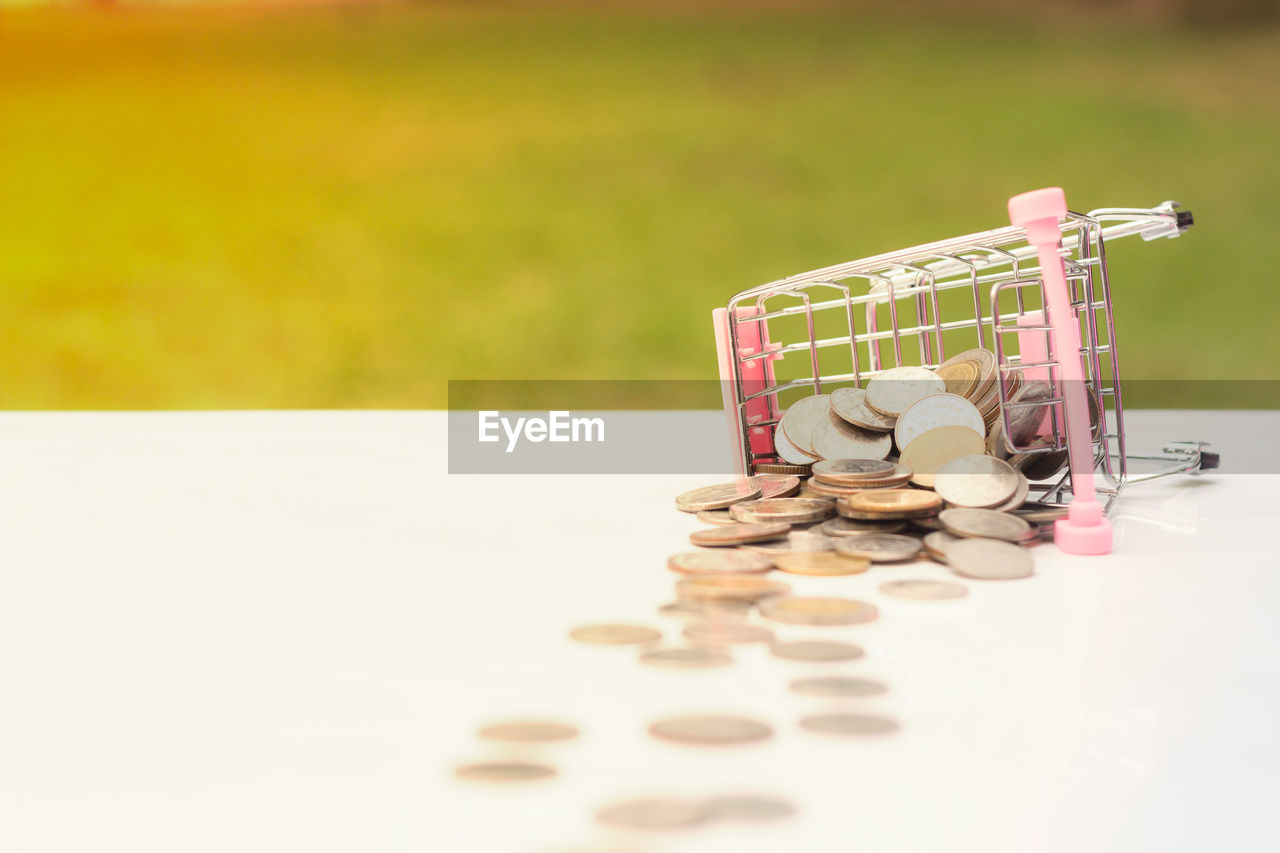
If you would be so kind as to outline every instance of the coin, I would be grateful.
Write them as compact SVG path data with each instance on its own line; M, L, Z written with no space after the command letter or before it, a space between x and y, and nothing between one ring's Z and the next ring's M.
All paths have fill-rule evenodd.
M843 485L856 486L895 474L897 470L895 464L885 461L866 458L830 458L814 463L812 472L815 477L834 485Z
M818 394L795 401L783 414L779 421L777 431L781 431L792 444L802 452L812 456L817 455L811 443L812 433L819 424L827 420L827 414L830 407L828 394Z
M852 660L864 656L862 647L850 643L831 641L809 640L800 640L774 643L771 647L772 654L778 657L793 660L811 662L832 662Z
M863 536L847 537L837 540L836 552L841 555L859 557L875 562L896 562L914 559L918 554L922 546L921 542L913 537L897 534L868 534Z
M822 734L846 736L856 736L886 734L898 730L898 724L892 719L872 715L839 713L809 715L799 720L800 727L809 731Z
M960 376L967 376L969 371L959 365L966 362L976 369L977 379L972 381L966 380L966 388L962 394L972 401L979 399L989 392L995 382L997 371L997 362L994 352L980 347L961 352L943 362L937 369L938 376L950 377L958 380Z
M807 467L819 458L795 446L787 437L781 429L775 426L773 437L774 452L781 460L796 467Z
M949 546L947 550L948 565L957 573L967 577L986 580L1024 579L1034 573L1034 564L1031 556L1023 549L1011 543L990 539L965 539Z
M919 400L927 396L944 393L946 389L945 382L932 371L926 368L909 366L885 370L870 379L866 389L866 402L870 407L887 416L898 417Z
M982 415L973 403L961 396L943 393L922 398L905 411L898 419L894 431L894 437L898 447L905 448L917 437L930 429L951 425L967 427L985 439L986 429Z
M1068 452L1065 448L1060 450L1055 449L1043 450L1049 444L1045 442L1038 445L1037 452L1019 455L1011 458L1008 462L1016 467L1031 481L1041 481L1048 480L1059 475L1067 465L1069 458Z
M817 676L796 679L790 682L790 688L795 692L806 695L829 697L848 697L878 695L887 692L887 687L879 682L860 678L845 676Z
M832 500L842 497L874 489L862 486L846 486L829 484L815 477L806 481L803 492L803 496L823 498Z
M796 465L798 464L760 462L753 466L757 476L763 474L789 475L800 476L808 476L810 472L810 466L806 464Z
M835 514L835 507L831 502L817 499L805 498L776 498L768 500L754 500L736 504L731 509L731 515L741 521L748 522L782 522L797 524L819 521Z
M902 452L900 464L913 472L912 481L920 485L932 486L934 473L952 459L984 452L985 438L967 427L952 425L946 425L929 430L917 436Z
M968 595L968 589L962 585L947 581L920 579L904 579L884 582L878 588L882 594L897 598L917 600L947 600L963 598Z
M480 737L499 741L529 743L550 742L572 739L578 735L578 729L572 726L552 721L534 720L512 720L487 725L479 729L478 733Z
M760 553L735 550L704 550L676 554L668 558L667 565L670 570L681 574L700 575L736 575L769 572L773 566L772 560Z
M811 435L811 443L814 453L823 459L840 458L882 460L892 451L893 443L890 433L871 431L851 424L830 412L827 420L816 425Z
M906 522L901 520L879 521L865 521L839 517L824 522L821 526L822 533L831 537L857 536L872 533L896 533L906 528Z
M839 576L856 574L867 571L870 567L870 561L838 554L831 551L821 552L801 552L778 555L774 558L776 568L790 574L819 576Z
M806 553L834 550L834 540L820 532L793 530L783 538L742 545L742 550L749 550L775 557L785 554Z
M761 473L749 478L749 481L757 485L761 490L760 499L766 499L790 496L800 489L800 480L798 476Z
M980 368L976 362L965 359L951 359L942 364L935 372L945 383L947 393L966 397L977 388L980 380Z
M790 591L790 586L784 583L767 580L757 575L696 575L679 580L676 585L677 595L682 598L715 599L738 599L746 601L754 601L772 596L783 595Z
M762 642L772 642L773 632L764 627L732 622L701 622L686 626L681 634L689 641L708 645L723 645Z
M687 744L720 745L741 744L765 739L772 735L772 728L766 724L750 718L732 716L705 715L676 717L658 721L649 726L649 732L660 739Z
M1012 437L1011 444L1006 434L1004 417L995 418L988 433L987 452L996 457L1006 459L1014 452L1026 449L1046 425L1052 403L1044 402L1053 399L1053 389L1050 383L1038 380L1026 383L1011 400L1007 409L1008 417L1008 436Z
M708 524L719 526L726 526L739 523L730 515L727 509L721 509L717 510L703 510L696 513L697 520Z
M778 797L750 794L732 794L713 797L703 801L715 819L732 821L755 822L783 819L793 816L796 812L796 807L789 801Z
M924 536L923 543L925 549L931 557L940 562L946 563L946 551L950 544L959 541L959 537L945 531L934 531Z
M786 535L791 525L781 522L775 523L740 523L692 532L689 537L691 543L698 546L709 547L735 546L744 543L775 539Z
M932 492L918 489L887 489L865 492L843 498L840 508L863 513L882 514L890 516L933 513L941 507L942 499Z
M626 645L653 643L661 638L661 632L648 627L628 624L610 624L582 625L570 631L570 637L579 642L608 645Z
M733 661L731 656L721 651L700 647L675 647L671 648L650 650L640 655L639 661L644 664L669 668L686 669L700 669L713 668L730 665Z
M555 775L555 769L547 765L524 762L481 762L458 765L455 769L455 777L472 781L495 782L523 782L547 778Z
M938 515L948 532L958 537L999 539L1014 542L1022 541L1031 530L1030 525L1023 519L1013 515L992 510L965 508L949 508Z
M761 614L772 621L802 625L849 625L872 621L878 617L878 609L873 605L856 600L828 597L778 597L764 600L760 606Z
M937 469L934 478L934 488L938 495L950 505L958 507L985 508L1002 504L1013 498L1019 487L1019 476L1008 463L982 454L976 454L953 459Z
M595 815L597 822L627 829L640 830L667 830L691 827L709 820L714 814L713 810L702 801L669 797L654 797L616 802L600 808Z
M685 599L663 605L658 608L658 613L663 616L690 621L700 621L704 620L723 621L730 620L739 621L745 618L750 609L750 602L732 599Z
M1007 502L992 507L998 511L1009 512L1020 508L1028 496L1029 492L1029 482L1023 473L1015 469L1013 472L1017 479L1017 483L1014 494Z
M676 498L677 509L686 512L693 513L703 510L721 509L741 501L760 498L762 490L758 484L745 479L733 482L703 487L685 492Z
M858 388L847 387L838 389L832 393L830 401L831 410L838 416L850 423L864 429L880 432L887 432L893 429L896 418L886 415L871 408L866 401L866 391Z
M1014 511L1016 516L1032 523L1040 523L1054 521L1068 516L1068 508L1041 504L1024 504L1023 508Z

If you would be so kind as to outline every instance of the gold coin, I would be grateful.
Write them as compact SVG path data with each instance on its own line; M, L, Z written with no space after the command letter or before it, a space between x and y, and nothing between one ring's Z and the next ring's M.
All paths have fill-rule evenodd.
M570 631L570 637L579 642L608 645L628 645L650 643L661 639L661 632L645 626L626 624L595 624L577 627Z
M714 547L735 546L743 543L764 541L785 536L790 529L790 525L782 522L775 523L739 523L696 531L690 534L689 539L692 544L704 547Z
M886 489L863 492L843 498L842 503L846 508L860 512L893 514L898 513L921 513L935 511L941 507L942 499L933 492L917 489Z
M733 658L722 651L703 647L675 647L671 648L649 650L640 655L639 662L648 665L679 669L703 669L727 666L733 663Z
M495 782L517 782L530 781L547 778L555 775L555 768L545 765L523 762L480 762L461 765L455 768L455 775L459 778L472 781Z
M830 597L780 597L764 600L760 606L761 614L771 620L790 624L809 625L849 625L872 621L878 617L878 609L873 605L856 600Z
M688 744L722 745L746 743L764 739L772 736L772 728L766 724L750 718L708 715L670 718L653 723L649 728L651 734L661 739Z
M479 736L487 739L510 742L530 743L551 742L572 739L578 735L578 729L572 726L557 722L537 720L512 720L487 725L478 730Z
M937 375L946 382L946 392L965 397L977 387L980 379L980 369L977 363L966 359L956 360L945 361L936 371Z
M768 580L756 575L696 575L681 579L676 584L677 596L681 598L757 600L773 596L783 595L790 591L790 586L784 583Z
M787 497L793 495L799 490L801 482L798 476L762 473L749 478L749 481L759 486L761 490L760 499Z
M737 575L769 572L772 567L772 562L766 555L736 550L704 550L700 551L679 553L668 558L667 566L671 571L692 575ZM713 528L709 533L728 528Z
M964 426L946 425L931 429L917 436L902 452L900 464L913 472L912 482L925 486L932 486L934 473L949 461L963 456L983 453L985 448L985 437Z
M823 552L795 553L777 555L774 559L775 565L781 571L792 574L818 576L839 576L856 574L867 571L870 567L870 560L840 555L832 551Z
M741 521L757 523L770 522L784 522L792 524L800 524L823 520L835 514L835 508L831 502L813 498L776 498L767 500L753 500L733 505L730 511L731 515Z
M699 488L682 493L675 500L677 509L686 512L695 513L701 510L721 509L741 501L760 498L762 490L758 483L744 479L738 481Z
M763 462L754 464L754 469L757 475L767 474L782 475L808 476L811 470L810 466L784 463L776 463Z
M772 642L774 633L767 628L738 622L703 621L686 626L682 632L683 636L692 643L715 646L733 644L764 642Z

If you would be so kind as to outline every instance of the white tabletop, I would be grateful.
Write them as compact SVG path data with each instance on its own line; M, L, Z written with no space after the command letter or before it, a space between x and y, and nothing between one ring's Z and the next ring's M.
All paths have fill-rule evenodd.
M1206 474L1132 487L1117 510L1115 555L1068 559L1049 544L1035 549L1037 576L1021 582L968 582L970 597L953 603L888 600L875 590L886 577L949 577L946 569L926 562L841 578L786 578L798 593L848 595L877 603L881 620L852 628L778 628L779 636L851 638L868 652L853 664L799 665L743 648L723 671L681 672L640 667L632 650L573 644L566 631L580 622L628 619L679 632L654 609L673 597L665 561L700 524L671 507L674 494L707 481L701 477L449 477L445 470L444 413L12 414L0 416L0 849L10 851L539 851L597 849L695 851L1179 851L1276 849L1280 836L1271 813L1278 779L1280 688L1275 474ZM637 834L597 826L591 814L609 800L656 792L699 796L734 791L774 793L795 801L798 816L769 826L715 825L687 833ZM776 734L760 745L701 750L657 742L645 730L653 718L688 711L738 712L770 722ZM478 724L521 715L554 716L582 727L579 741L523 751L482 742ZM799 731L798 715L835 706L874 709L901 722L898 734L853 742ZM504 756L537 756L560 770L552 781L495 787L454 780L455 763ZM888 694L859 700L814 700L787 691L789 678L813 672L861 674L885 681ZM1227 436L1245 420L1276 434L1277 413L1218 413L1200 421ZM1162 425L1165 414L1132 413L1130 425Z

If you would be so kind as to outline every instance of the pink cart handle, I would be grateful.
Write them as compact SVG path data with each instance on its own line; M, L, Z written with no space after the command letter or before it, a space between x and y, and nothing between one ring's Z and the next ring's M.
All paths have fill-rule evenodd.
M1105 554L1112 550L1112 528L1097 499L1094 484L1094 460L1090 419L1083 364L1080 354L1081 342L1079 323L1071 307L1064 265L1059 252L1061 238L1060 221L1067 213L1064 190L1054 187L1024 193L1010 198L1008 206L1011 223L1025 228L1028 241L1037 251L1064 402L1071 482L1073 495L1067 517L1055 523L1055 541L1064 552L1075 554Z

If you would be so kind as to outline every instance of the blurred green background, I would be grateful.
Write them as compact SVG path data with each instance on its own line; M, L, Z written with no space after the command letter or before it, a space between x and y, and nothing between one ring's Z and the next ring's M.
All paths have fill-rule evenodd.
M1181 201L1196 214L1197 226L1182 239L1112 246L1119 356L1126 378L1280 379L1280 237L1280 32L1267 4L1236 4L1226 22L1162 4L1054 4L1032 17L1018 6L914 3L894 13L868 6L702 3L607 6L542 3L348 6L282 9L0 10L0 408L444 407L447 378L713 378L716 370L709 313L738 290L801 270L1006 223L1006 197L1042 185L1062 184L1074 209ZM1246 383L1208 383L1196 405L1280 405ZM1175 406L1188 402L1150 382L1138 403Z

